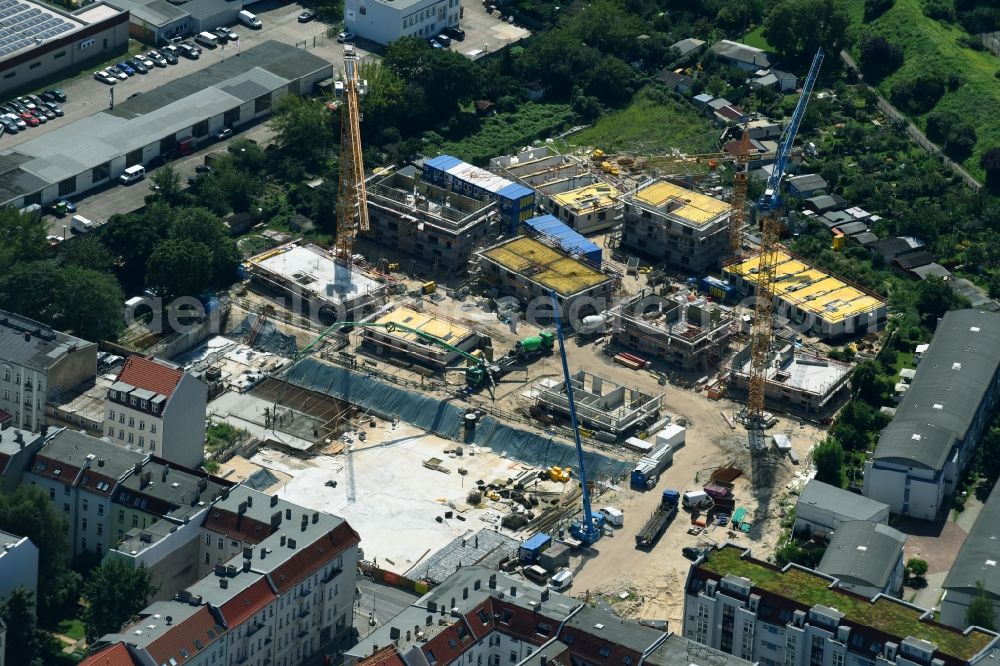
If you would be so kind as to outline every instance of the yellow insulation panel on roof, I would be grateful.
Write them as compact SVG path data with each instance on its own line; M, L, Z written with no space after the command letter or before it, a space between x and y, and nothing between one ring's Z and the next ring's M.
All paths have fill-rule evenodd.
M664 208L671 214L689 222L694 226L702 226L731 209L730 205L714 198L679 186L665 181L658 181L650 185L638 190L633 197L638 201L657 208Z
M619 193L617 189L604 183L598 183L557 194L551 197L556 203L577 213L604 209L612 207Z
M441 339L450 344L455 345L466 338L471 334L470 330L454 323L434 318L426 313L421 312L405 307L398 307L380 318L375 322L381 324L393 323L404 325ZM415 341L419 338L413 333L398 329L390 334L397 338L410 341Z
M484 251L483 255L503 267L555 291L562 296L569 296L610 280L609 277L579 261L554 250L534 238L518 237Z
M782 300L832 323L837 323L845 319L880 308L884 305L884 301L825 272L809 265L779 249L775 277L774 292ZM727 267L726 271L734 275L739 275L756 284L760 259L759 255Z

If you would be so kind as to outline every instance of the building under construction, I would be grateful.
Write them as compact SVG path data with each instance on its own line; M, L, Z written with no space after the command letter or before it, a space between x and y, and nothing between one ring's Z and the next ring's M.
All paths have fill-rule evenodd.
M483 245L498 233L499 207L497 201L481 201L423 182L416 168L409 166L384 177L368 187L367 194L368 207L372 237L377 241L449 272L464 273L475 248Z
M621 385L585 371L581 370L571 377L577 418L581 427L607 434L619 439L628 434L651 425L657 420L664 396L649 394ZM569 404L565 382L548 379L539 383L534 391L536 413L545 414L555 413L565 417L569 416Z
M730 308L686 291L662 295L645 289L633 298L618 305L606 314L615 342L645 355L657 357L684 370L708 371L720 363L727 351L733 330L734 316Z
M765 397L767 405L773 409L781 408L785 410L821 418L831 415L848 396L852 365L795 350L792 342L781 342L781 348L772 353L771 361L766 372ZM748 346L732 357L729 375L730 389L743 394L747 392L750 363L750 347Z
M401 329L389 331L385 328L362 328L363 344L377 354L394 355L438 371L461 362L460 353L428 342L415 333ZM460 324L407 307L397 307L374 322L384 325L399 324L437 338L462 351L471 352L480 345L481 336Z
M615 278L534 238L520 236L502 241L477 253L479 261L479 276L484 286L497 288L501 295L516 297L528 306L537 298L546 315L550 314L549 303L550 294L554 291L562 313L562 317L574 319L597 313L605 309L615 287Z
M662 179L654 179L629 192L624 198L622 245L644 255L656 258L694 272L702 272L719 262L727 253L729 238L729 221L732 211L729 204L710 196L693 191Z
M339 259L335 261L331 253L316 245L294 241L246 259L245 268L255 287L263 292L289 300L282 306L324 323L359 319L373 312L385 299L387 288L377 278L357 266L347 266Z
M772 288L778 313L788 318L794 328L824 338L831 338L844 335L875 333L884 326L887 315L887 305L884 300L867 291L808 264L780 247L776 251L777 257L774 283ZM729 264L723 269L723 277L742 294L755 295L759 272L760 254Z

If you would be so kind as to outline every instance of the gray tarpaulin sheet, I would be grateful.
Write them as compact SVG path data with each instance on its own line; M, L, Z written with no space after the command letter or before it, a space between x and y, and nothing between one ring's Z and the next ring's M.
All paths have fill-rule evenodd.
M271 321L265 321L256 336L252 348L286 357L293 357L297 349L296 340L294 336L284 334L279 331ZM241 323L229 336L235 339L245 339L252 329L253 323L259 315L255 314L248 314Z
M457 400L443 400L414 392L338 366L332 366L307 358L291 369L285 379L293 384L355 404L377 416L388 419L398 416L400 420L448 439L486 447L527 464L541 468L553 465L577 468L578 462L575 447L546 435L507 425L487 415L479 421L470 439L465 436L463 423L466 405ZM585 462L590 479L620 477L633 468L632 463L612 459L596 452L584 451Z

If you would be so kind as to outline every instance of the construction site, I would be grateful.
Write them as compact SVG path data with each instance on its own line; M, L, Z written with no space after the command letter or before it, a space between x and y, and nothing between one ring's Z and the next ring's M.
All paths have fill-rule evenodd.
M747 133L737 154L734 189L726 202L706 188L686 187L663 177L594 168L594 161L533 148L508 159L492 173L444 155L367 178L361 166L356 72L349 65L344 90L337 239L332 249L295 241L250 257L225 338L214 339L187 359L190 368L219 383L208 408L209 419L234 424L255 442L243 467L277 485L279 496L344 517L360 533L367 562L432 585L461 563L517 566L512 550L547 538L557 550L536 562L573 571L572 595L605 597L621 615L680 622L688 551L728 541L752 545L758 558L773 551L793 502L787 494L809 476L809 450L825 436L819 417L833 407L851 369L775 339L775 300L790 283L787 270L778 239L778 186L819 65L815 62L792 121L782 138L770 190L755 206L765 222L757 245L746 238ZM611 209L623 203L625 223L586 239L552 208L554 220L528 225L545 201L600 183L628 195L608 195ZM655 214L664 234L661 250L629 232L643 233ZM745 288L753 275L753 304L732 305L729 292ZM797 405L786 391L802 391L815 404ZM313 314L280 299L292 296L310 303ZM704 274L728 260L722 281ZM656 262L640 262L636 245Z

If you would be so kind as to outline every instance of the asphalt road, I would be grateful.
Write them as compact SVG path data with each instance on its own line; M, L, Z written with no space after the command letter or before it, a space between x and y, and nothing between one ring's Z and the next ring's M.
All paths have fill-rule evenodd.
M388 621L420 597L416 594L400 588L377 583L367 578L362 578L359 583L360 596L356 596L354 615L354 626L358 632L359 636L364 636L378 626ZM375 626L369 623L374 611Z

